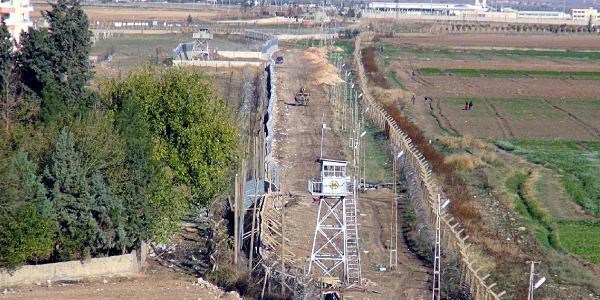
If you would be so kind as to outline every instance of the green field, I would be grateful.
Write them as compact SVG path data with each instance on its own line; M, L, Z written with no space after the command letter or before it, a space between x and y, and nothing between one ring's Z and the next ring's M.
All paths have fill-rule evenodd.
M409 45L393 45L386 43L377 43L377 45L384 46L384 51L383 55L392 58L398 57L401 54L410 54L420 58L433 57L440 57L452 59L459 59L476 57L481 60L492 60L497 57L506 57L518 59L523 58L537 58L558 59L581 60L600 60L600 51L575 51L553 50L505 50L493 49L489 50L473 49L454 49L433 47Z
M417 70L421 75L428 76L447 76L451 75L467 77L476 77L505 78L514 78L537 77L563 79L567 79L571 78L576 79L600 79L600 72L590 71L561 71L539 70L514 70L492 69L449 69L427 68L421 68Z
M600 222L595 222L579 221L577 222L559 222L558 224L560 239L562 246L570 252L575 254L585 259L586 260L596 264L600 264Z
M496 143L499 147L524 157L531 162L542 165L556 171L559 175L567 193L577 203L586 209L595 216L600 216L600 141L581 142L567 141L510 140Z
M514 56L537 57L557 58L570 59L579 59L600 60L600 52L584 51L572 51L550 50L479 50L478 52L482 54L490 54L500 56Z

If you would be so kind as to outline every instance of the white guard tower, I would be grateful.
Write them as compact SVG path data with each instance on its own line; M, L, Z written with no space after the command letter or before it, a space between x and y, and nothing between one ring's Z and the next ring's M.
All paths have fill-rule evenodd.
M355 180L346 174L348 161L321 158L321 182L315 182L309 179L308 184L308 190L314 197L319 199L319 206L308 273L313 274L316 265L321 269L323 277L338 277L346 284L361 283L361 275L359 240L356 207L356 187Z
M193 33L194 46L192 52L192 60L210 60L209 41L213 39L213 34L209 32L209 30L205 28L200 28L197 32Z

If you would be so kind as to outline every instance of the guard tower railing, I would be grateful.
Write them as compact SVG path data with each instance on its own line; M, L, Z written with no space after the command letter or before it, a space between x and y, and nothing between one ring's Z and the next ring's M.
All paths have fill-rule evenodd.
M341 178L340 183L344 183L346 188L339 192L331 193L323 190L323 181L315 181L311 178L308 179L308 190L313 196L334 197L348 196L348 195L352 194L353 188L353 182L350 177L345 178Z

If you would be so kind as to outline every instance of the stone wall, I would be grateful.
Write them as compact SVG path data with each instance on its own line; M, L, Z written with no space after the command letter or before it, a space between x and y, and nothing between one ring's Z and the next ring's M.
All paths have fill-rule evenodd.
M21 285L25 285L39 283L44 283L48 281L77 280L107 276L121 276L132 275L140 272L143 261L146 255L144 254L138 258L137 251L133 250L130 254L90 259L89 261L73 261L36 265L25 265L11 273L4 271L0 271L0 288Z

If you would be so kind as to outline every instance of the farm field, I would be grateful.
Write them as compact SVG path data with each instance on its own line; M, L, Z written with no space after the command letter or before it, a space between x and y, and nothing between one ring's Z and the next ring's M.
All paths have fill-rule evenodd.
M600 40L594 35L567 35L545 34L541 35L529 34L518 35L514 34L460 34L432 35L414 34L412 35L406 35L399 38L386 38L381 40L388 42L396 41L400 40L403 43L425 46L462 47L478 47L488 49L504 47L505 48L526 48L568 50L600 50ZM528 50L526 49L513 49L516 50Z
M600 52L590 51L566 51L559 49L541 51L520 49L504 50L458 49L443 47L432 38L406 36L406 39L397 40L382 38L373 43L377 50L377 59L388 83L422 97L427 96L433 99L431 113L442 128L454 134L467 134L484 139L534 139L591 140L600 138L600 123L595 113L600 107L600 66L589 61L600 57ZM567 47L572 39L578 39L578 36L561 36L550 39L551 45ZM514 46L525 45L521 38L506 38L504 43ZM465 102L474 102L474 109L470 111L463 110ZM458 34L457 39L468 43L475 40L470 36L464 37ZM481 40L491 42L492 38L483 33ZM545 36L532 36L534 40L544 41ZM595 50L594 42L582 37ZM425 40L425 44L413 44L420 40Z
M594 36L581 35L481 34L427 35L405 34L396 38L377 37L368 44L375 55L375 68L363 59L370 80L381 89L406 95L397 103L409 118L419 126L429 138L443 139L454 138L463 139L473 137L496 144L497 159L482 162L472 150L458 147L449 150L440 146L446 155L470 157L476 164L461 170L475 190L486 187L506 202L505 213L516 214L512 222L531 237L535 245L517 241L523 251L543 255L550 265L547 271L556 274L570 284L595 281L572 275L579 268L578 275L590 271L600 276L600 162L600 64L596 63L600 58L600 41ZM477 207L491 216L503 213L491 207ZM471 110L464 110L465 102L474 102ZM570 259L574 258L593 267L587 268ZM417 100L413 105L409 95L415 95ZM425 96L432 99L431 104L423 100Z
M448 130L457 134L468 134L479 138L490 139L506 138L511 139L533 139L591 140L599 138L600 126L600 120L594 116L600 107L600 100L570 100L534 98L526 99L500 99L484 98L472 96L461 98L443 98L433 104L433 111L442 126ZM473 109L469 111L464 110L464 103L470 101L474 103Z
M593 216L600 217L600 171L600 141L577 142L569 141L516 140L511 141L499 141L498 145L506 150L526 158L532 162L554 170L558 173L566 191L575 202L587 209Z
M417 71L424 76L459 76L470 77L513 78L534 77L564 79L600 79L600 72L588 71L559 71L537 70L514 70L492 69L449 69L427 68L421 68Z

